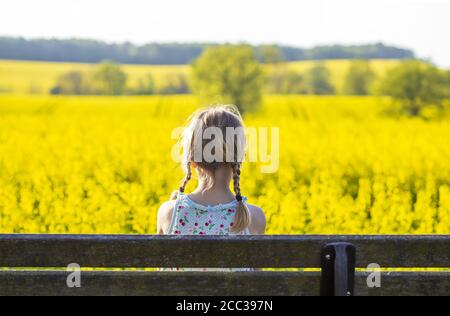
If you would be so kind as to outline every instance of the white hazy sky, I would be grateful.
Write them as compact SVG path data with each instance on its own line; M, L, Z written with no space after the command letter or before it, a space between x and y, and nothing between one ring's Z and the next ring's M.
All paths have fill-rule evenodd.
M195 41L233 42L242 41L253 43L277 43L305 47L317 45L338 43L347 44L369 43L381 41L385 43L413 49L419 57L428 58L442 67L450 67L450 0L156 0L2 0L0 7L0 35L24 36L28 38L41 37L72 37L91 38L117 42L128 41L140 43L155 41L178 41L182 42Z

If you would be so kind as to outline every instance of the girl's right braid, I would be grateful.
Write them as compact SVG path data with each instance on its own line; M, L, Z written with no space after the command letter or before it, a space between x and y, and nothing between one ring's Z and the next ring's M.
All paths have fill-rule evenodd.
M243 201L242 200L242 198L240 190L240 183L239 185L240 179L240 165L239 163L235 163L233 166L233 183L234 189L236 196L236 200L239 202Z
M231 231L236 232L242 231L250 225L250 212L248 208L244 202L241 195L240 186L240 163L238 162L233 165L233 182L236 200L238 201L236 212L234 220Z

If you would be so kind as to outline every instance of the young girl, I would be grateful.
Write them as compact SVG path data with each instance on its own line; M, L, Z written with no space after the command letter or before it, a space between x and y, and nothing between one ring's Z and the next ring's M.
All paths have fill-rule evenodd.
M179 190L174 192L171 200L162 204L158 212L157 231L162 234L201 235L264 234L266 223L265 216L261 208L246 203L246 198L241 195L240 186L241 165L245 150L245 137L243 133L236 133L231 140L227 135L232 129L243 129L243 122L237 109L233 106L217 106L197 111L191 116L189 124L184 133L182 141L183 147L183 165L186 175ZM213 160L203 156L199 159L195 151L203 153L211 140L218 141L220 150L215 156L222 158ZM207 139L201 138L200 145L196 136L203 135L208 128L220 130L222 135L220 139ZM198 179L197 187L191 194L185 194L185 186L191 178L192 168L196 172ZM230 189L230 183L232 179L234 195Z

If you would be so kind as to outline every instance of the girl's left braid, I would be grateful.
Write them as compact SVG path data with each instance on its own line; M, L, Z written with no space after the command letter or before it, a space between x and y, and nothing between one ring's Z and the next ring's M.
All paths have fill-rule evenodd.
M187 172L182 184L179 189L180 192L183 193L188 182L191 178L191 172L190 163L187 163Z

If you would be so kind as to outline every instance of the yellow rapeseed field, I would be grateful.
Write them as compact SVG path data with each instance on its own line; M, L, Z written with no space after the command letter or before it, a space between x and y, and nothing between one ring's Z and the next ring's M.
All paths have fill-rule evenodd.
M246 126L276 126L280 132L280 164L277 173L261 174L258 164L248 163L243 166L241 189L251 203L261 205L266 212L268 223L268 233L450 233L450 121L446 119L430 121L414 118L393 118L383 114L390 100L371 97L266 96L261 111L245 116ZM172 129L183 124L187 116L201 104L194 96L110 97L63 97L12 95L1 95L0 100L0 233L155 233L157 207L177 188L183 175L179 165L171 159L171 150L175 140L171 138Z

